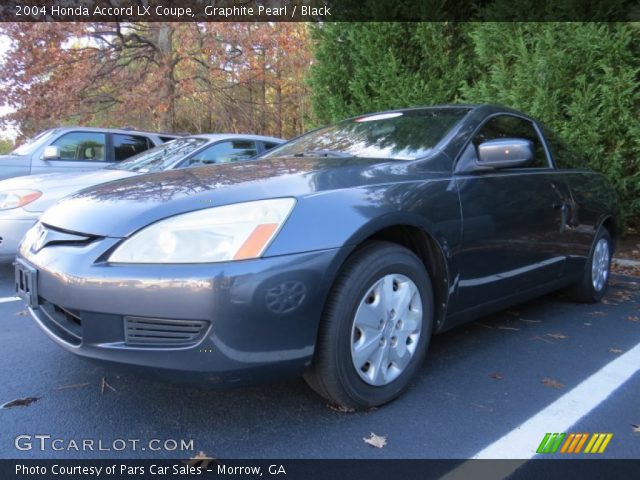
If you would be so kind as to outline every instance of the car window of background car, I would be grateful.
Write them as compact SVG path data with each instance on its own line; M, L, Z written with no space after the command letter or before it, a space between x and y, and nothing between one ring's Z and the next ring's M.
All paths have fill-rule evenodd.
M11 152L12 156L13 155L23 156L32 154L36 150L41 146L51 139L58 130L56 129L52 129L50 130L46 130L41 132L34 137L18 147Z
M468 108L432 108L368 115L349 120L311 132L272 150L264 157L310 155L314 152L339 152L352 156L370 158L387 158L401 160L412 160L426 156L455 124L459 122L468 112Z
M53 146L59 147L60 155L60 160L104 161L105 161L105 139L106 135L102 133L90 132L74 132L64 135L52 143Z
M132 156L148 150L150 146L150 142L146 137L133 135L121 134L113 134L112 137L113 140L114 154L115 161L120 161L128 158Z
M176 162L205 145L208 141L203 138L180 138L163 144L137 155L108 168L114 169L145 173L152 172L161 171L171 167Z
M257 150L256 143L252 141L242 140L234 140L232 141L226 141L218 143L198 153L184 163L183 167L188 167L221 163L230 163L250 158L257 155Z
M265 151L270 150L274 148L279 145L279 144L268 142L262 142L264 150Z
M474 137L472 141L476 148L485 141L504 138L518 138L532 141L534 157L532 161L527 164L525 168L548 168L550 165L543 143L532 122L522 118L510 115L499 115L491 118L482 126L480 130Z

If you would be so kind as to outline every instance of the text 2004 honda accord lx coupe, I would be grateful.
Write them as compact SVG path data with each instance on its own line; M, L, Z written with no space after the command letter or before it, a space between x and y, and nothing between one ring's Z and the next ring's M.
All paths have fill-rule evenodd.
M449 106L402 110L366 115L311 132L274 149L259 161L156 173L99 185L70 196L48 210L22 242L16 265L17 290L28 300L32 317L55 342L81 356L133 366L151 367L178 378L199 374L208 381L223 383L269 380L277 376L303 374L314 389L334 403L356 408L382 404L399 395L420 367L432 334L493 311L566 286L581 301L598 301L604 294L617 231L615 196L605 179L592 171L559 169L555 164L572 153L531 119L512 110L490 106Z

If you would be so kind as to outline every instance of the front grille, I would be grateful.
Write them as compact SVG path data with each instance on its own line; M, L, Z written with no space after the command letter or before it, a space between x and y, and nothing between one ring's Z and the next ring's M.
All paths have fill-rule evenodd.
M75 310L65 308L51 303L41 298L40 297L38 310L41 314L39 317L43 324L49 328L54 333L63 340L73 345L80 345L82 338L82 320L79 312Z
M205 333L208 322L195 320L173 320L138 317L124 317L125 343L129 345L152 346L167 346L169 347L193 345L199 341Z

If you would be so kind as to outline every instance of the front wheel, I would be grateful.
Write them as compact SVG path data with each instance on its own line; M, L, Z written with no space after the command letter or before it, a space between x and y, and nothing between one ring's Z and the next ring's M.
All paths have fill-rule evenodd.
M612 244L610 235L606 228L601 227L595 237L591 252L588 258L582 280L571 288L568 293L573 300L585 303L594 303L600 301L606 292L610 269L612 250Z
M430 279L420 259L410 250L395 244L384 242L372 242L355 253L346 263L333 286L326 305L318 337L312 370L304 377L311 387L333 403L350 408L364 408L381 405L394 399L405 389L424 359L433 324L433 297Z

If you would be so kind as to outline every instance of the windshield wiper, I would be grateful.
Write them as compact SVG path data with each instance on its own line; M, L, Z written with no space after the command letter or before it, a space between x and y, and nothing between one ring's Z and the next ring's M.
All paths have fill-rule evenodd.
M329 157L340 158L351 157L352 155L346 152L341 151L337 150L311 150L292 155L295 157Z

